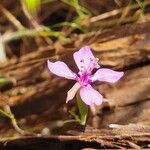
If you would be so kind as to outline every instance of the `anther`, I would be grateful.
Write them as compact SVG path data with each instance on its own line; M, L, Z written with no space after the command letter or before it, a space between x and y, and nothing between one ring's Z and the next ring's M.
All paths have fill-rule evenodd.
M82 63L85 61L82 59L79 61Z
M90 57L90 61L93 61L92 57L91 59Z

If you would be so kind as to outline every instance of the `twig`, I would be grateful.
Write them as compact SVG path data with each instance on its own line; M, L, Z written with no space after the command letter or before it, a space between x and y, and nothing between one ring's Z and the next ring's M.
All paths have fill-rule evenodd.
M0 109L0 113L7 117L11 119L12 124L14 128L19 134L23 135L27 135L38 136L37 134L33 133L31 133L22 129L18 126L17 122L12 112L11 111L10 106L8 105L4 105L6 106L3 106L4 111Z
M114 132L119 133L123 134L121 135L125 135L129 136L127 135L138 136L150 136L150 126L146 125L131 124L125 125L114 124L110 124L109 127L114 129Z
M92 23L96 22L100 20L108 18L122 13L122 11L127 7L124 7L124 8L112 10L112 11L104 13L100 15L92 17L92 19L91 17L89 22ZM135 4L131 6L130 9L130 10L139 8L140 6L137 4ZM145 6L150 4L150 1L147 1L142 4Z
M1 34L0 32L0 62L5 62L7 60L6 55L6 53L3 41Z
M9 105L5 105L4 108L4 109L8 115L7 116L11 119L12 123L13 126L15 130L19 133L23 135L25 134L25 131L21 129L18 125L16 120L13 114L12 113Z
M15 16L14 16L6 9L0 4L0 8L2 12L9 20L12 24L14 24L15 27L19 30L24 30L25 29L23 25L17 20Z
M30 14L26 8L26 7L23 0L21 0L21 4L25 15L27 18L31 23L34 28L39 28L37 29L43 28L34 17ZM51 39L47 37L44 37L44 40L50 45L53 43ZM36 40L37 44L38 44L38 43Z

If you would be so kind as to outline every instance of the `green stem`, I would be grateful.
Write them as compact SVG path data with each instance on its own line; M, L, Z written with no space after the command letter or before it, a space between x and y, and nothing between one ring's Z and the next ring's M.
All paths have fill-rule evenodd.
M0 108L0 113L4 116L5 116L11 119L12 118L10 114L6 112L1 109Z
M11 111L9 106L7 105L3 107L7 110L5 111L1 109L0 108L0 113L5 116L9 118L10 118L11 121L14 128L17 132L21 134L25 134L26 132L19 127L15 118L12 112Z
M71 120L67 120L63 121L64 124L76 122L74 123L80 123L80 120L70 119Z

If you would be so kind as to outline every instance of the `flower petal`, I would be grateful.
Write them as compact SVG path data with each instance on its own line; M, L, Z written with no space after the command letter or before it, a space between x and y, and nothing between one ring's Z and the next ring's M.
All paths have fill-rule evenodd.
M91 67L93 67L93 64L97 64L97 60L92 53L90 48L89 46L85 46L83 47L78 51L73 54L74 59L76 64L79 69L79 70L83 70L83 67L86 71L87 70ZM91 62L92 60L92 64Z
M99 92L94 89L89 85L88 86L82 87L80 90L80 95L82 100L88 105L95 105L93 104L97 105L100 105L103 101L103 97Z
M48 59L47 64L50 71L58 76L63 77L69 79L75 79L76 78L76 74L72 72L64 62L59 61L52 63L54 62L50 62Z
M94 74L92 78L91 76L91 79L93 82L97 80L99 81L103 81L113 83L117 82L124 74L124 72L113 71L113 70L105 68L104 68L97 70L95 74Z
M76 82L71 89L67 92L67 96L66 103L68 103L68 101L72 100L77 92L78 90L81 86L78 82Z

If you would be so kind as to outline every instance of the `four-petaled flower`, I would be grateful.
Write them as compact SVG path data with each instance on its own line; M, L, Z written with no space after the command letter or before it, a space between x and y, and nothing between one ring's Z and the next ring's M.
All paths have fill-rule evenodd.
M85 104L90 105L99 105L101 104L103 100L103 96L96 90L92 88L91 83L95 82L96 81L102 81L107 82L114 83L120 79L123 75L124 73L122 72L114 71L110 69L104 68L100 68L99 64L98 63L98 58L95 58L91 51L89 46L84 46L86 47L83 47L78 51L73 54L74 59L77 66L79 70L78 74L76 74L70 70L68 66L63 62L62 61L50 62L49 60L47 61L49 70L58 76L63 77L68 79L72 79L76 81L76 82L70 90L68 91L67 96L66 102L67 102L73 99L79 89L81 99L82 99ZM93 69L98 69L93 75L92 74Z

